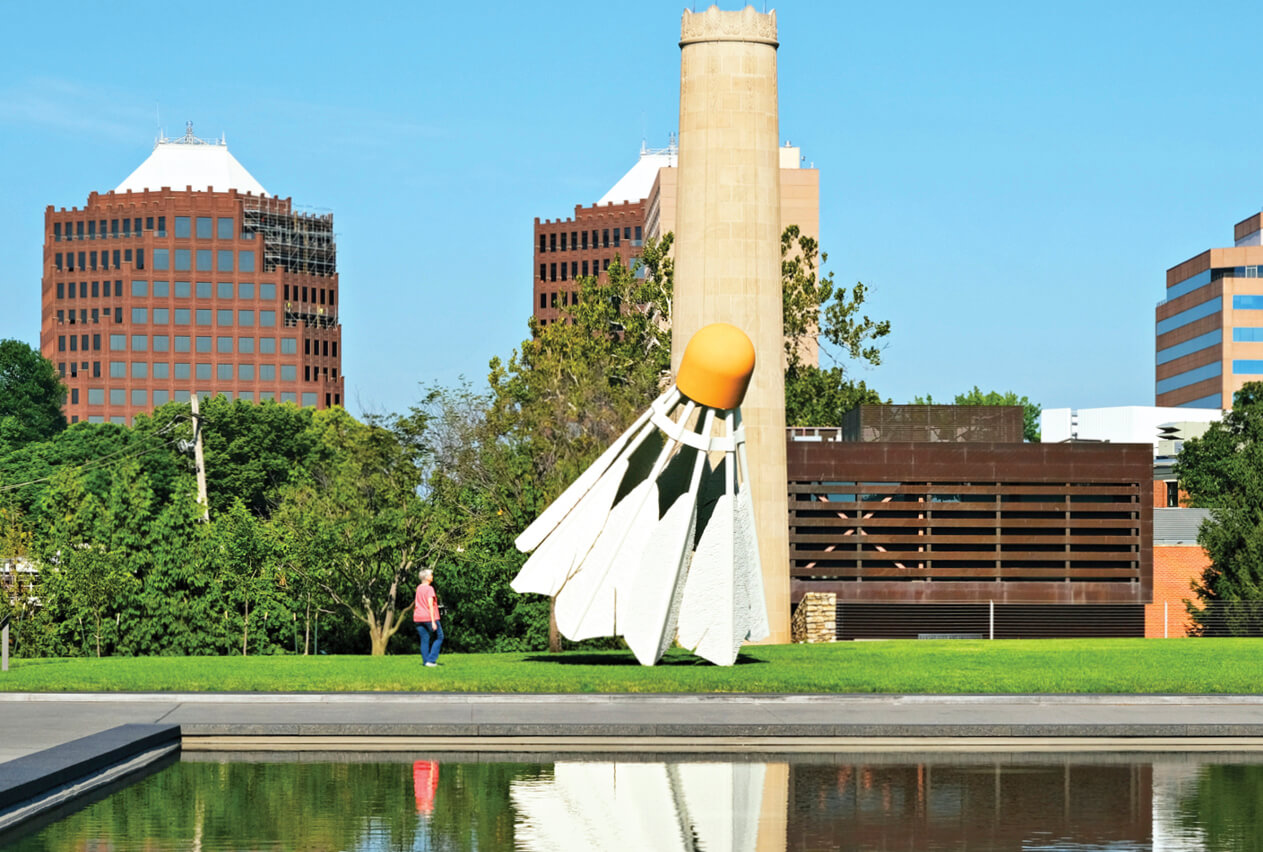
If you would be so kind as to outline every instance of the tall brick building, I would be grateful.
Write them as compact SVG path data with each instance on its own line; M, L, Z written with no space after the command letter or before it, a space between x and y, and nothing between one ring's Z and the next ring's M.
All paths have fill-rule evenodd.
M149 158L112 192L90 194L83 208L46 208L42 287L41 352L55 364L69 390L64 410L70 422L126 422L169 401L187 401L193 393L254 401L273 400L323 408L342 404L340 299L332 216L300 213L290 199L269 195L229 152L224 141L195 138L190 126L184 138L160 138Z

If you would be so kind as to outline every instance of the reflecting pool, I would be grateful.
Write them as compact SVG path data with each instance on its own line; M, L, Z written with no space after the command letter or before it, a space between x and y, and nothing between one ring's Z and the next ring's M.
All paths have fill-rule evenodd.
M233 754L185 753L179 761L23 837L0 838L0 846L18 850L365 850L691 850L752 852L825 849L978 850L1263 850L1263 754L1077 753L1015 754L960 752L790 755L544 755L285 753Z

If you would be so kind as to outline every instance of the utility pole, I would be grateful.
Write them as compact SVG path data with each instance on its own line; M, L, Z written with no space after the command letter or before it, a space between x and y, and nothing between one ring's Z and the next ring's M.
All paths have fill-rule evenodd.
M191 409L194 427L194 446L198 499L203 508L203 521L209 521L209 513L203 448L202 437L202 423L199 411L199 398L195 391L191 396Z

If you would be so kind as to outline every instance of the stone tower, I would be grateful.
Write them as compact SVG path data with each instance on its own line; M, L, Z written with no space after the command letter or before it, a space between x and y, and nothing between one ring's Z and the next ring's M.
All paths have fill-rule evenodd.
M672 352L672 367L677 370L685 344L702 325L724 321L745 330L755 345L757 364L742 407L771 642L789 642L789 568L784 379L782 369L783 332L780 269L780 184L778 144L777 37L775 13L760 14L751 5L740 11L722 11L714 5L703 13L684 12L681 33L681 78Z

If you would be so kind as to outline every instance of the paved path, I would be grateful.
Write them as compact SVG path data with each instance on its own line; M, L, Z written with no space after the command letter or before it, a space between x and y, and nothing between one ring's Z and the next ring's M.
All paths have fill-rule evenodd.
M0 716L6 735L0 739L0 762L126 723L178 723L186 736L315 737L589 738L622 737L695 739L772 737L781 738L1017 737L1070 738L1263 738L1263 696L883 696L621 695L371 694L196 694L0 694Z

